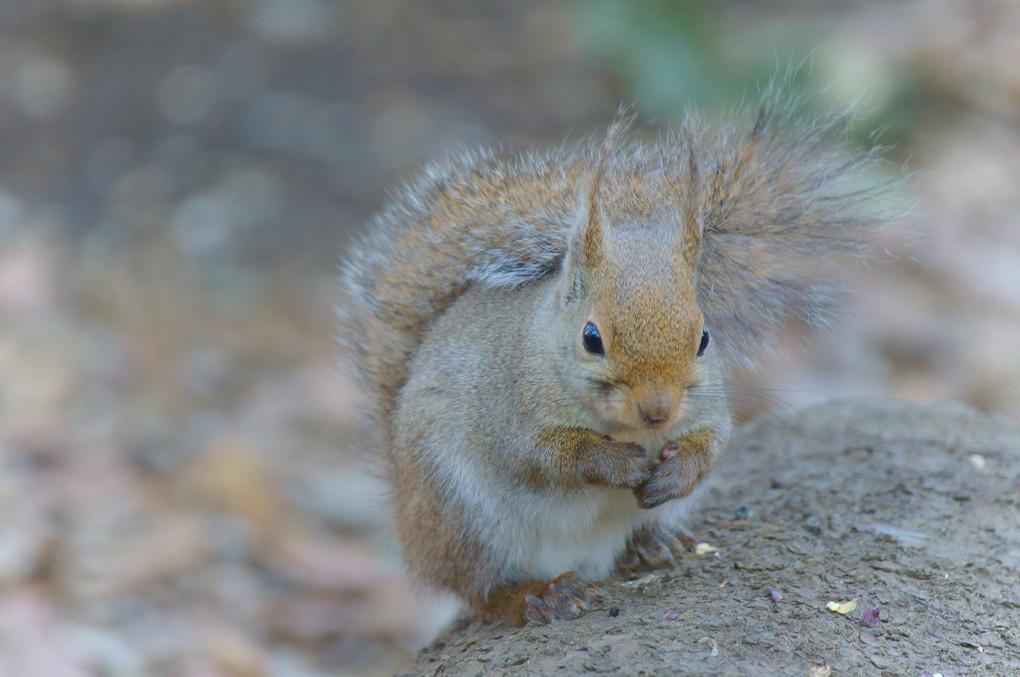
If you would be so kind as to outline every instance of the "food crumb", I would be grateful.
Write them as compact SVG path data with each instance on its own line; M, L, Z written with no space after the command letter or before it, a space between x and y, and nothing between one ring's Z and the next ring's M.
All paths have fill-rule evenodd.
M828 602L826 606L828 610L844 615L856 609L859 599L860 598L855 598L849 601L841 603L834 602L832 601Z
M783 594L779 591L775 589L770 589L769 593L773 602L777 604L784 598Z
M717 552L719 549L707 543L702 542L697 544L694 549L694 554L699 557L709 554Z

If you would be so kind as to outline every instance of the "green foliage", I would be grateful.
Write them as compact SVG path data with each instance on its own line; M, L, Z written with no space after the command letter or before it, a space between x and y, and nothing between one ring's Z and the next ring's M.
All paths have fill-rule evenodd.
M865 116L856 123L851 134L863 141L879 129L887 129L881 141L896 144L909 129L909 112L900 109L911 88L899 73L894 76L875 67L873 55L840 43L831 43L815 22L782 18L765 10L735 10L732 4L700 0L680 1L658 0L591 0L575 4L577 30L583 44L602 62L622 100L634 102L642 115L666 120L677 119L686 107L693 104L711 115L748 96L753 98L771 77L793 65L796 73L790 85L794 92L805 90L823 97L807 97L825 109L847 105L862 97Z
M752 85L765 82L793 53L807 53L787 39L780 45L766 44L761 35L749 42L746 36L727 23L713 3L698 1L689 2L606 0L578 4L578 24L582 40L603 60L623 95L632 98L641 110L657 115L674 116L693 101L705 109L724 107L736 100Z

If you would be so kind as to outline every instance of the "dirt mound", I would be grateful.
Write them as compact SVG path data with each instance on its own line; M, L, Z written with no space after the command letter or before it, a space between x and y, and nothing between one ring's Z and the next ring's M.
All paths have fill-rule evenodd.
M717 471L695 528L698 538L720 549L714 554L687 557L675 568L604 585L609 595L578 620L518 629L461 621L423 651L405 674L479 675L524 674L810 674L829 674L876 674L891 675L1020 674L1020 424L953 403L925 406L898 401L852 401L826 404L789 417L768 416L744 426ZM827 603L860 600L845 616L827 609Z

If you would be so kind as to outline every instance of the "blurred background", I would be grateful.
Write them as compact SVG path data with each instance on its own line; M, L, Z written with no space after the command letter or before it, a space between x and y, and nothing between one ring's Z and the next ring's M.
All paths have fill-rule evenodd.
M412 597L379 531L379 512L364 498L373 488L338 452L351 429L352 392L336 369L330 339L336 262L393 185L411 177L423 161L462 146L539 147L604 128L621 101L634 102L648 134L676 119L690 102L715 117L791 58L814 57L796 84L819 92L822 107L861 101L860 140L879 128L890 145L890 172L905 162L917 175L897 199L920 204L906 227L920 236L886 243L896 257L852 274L848 319L804 349L802 329L791 327L783 357L749 380L764 387L779 415L832 396L891 395L922 401L952 398L1013 417L1020 409L1020 5L1010 0L846 2L554 2L342 2L325 0L3 0L0 4L0 674L51 677L153 675L203 677L382 675L398 670L450 615L451 606Z

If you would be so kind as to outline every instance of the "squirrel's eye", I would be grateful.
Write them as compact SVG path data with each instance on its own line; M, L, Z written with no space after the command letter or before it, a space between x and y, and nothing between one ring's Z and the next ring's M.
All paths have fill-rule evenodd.
M697 356L702 356L706 350L709 343L709 334L707 330L703 330L697 354Z
M590 353L596 355L604 355L604 348L602 342L601 336L596 326L592 323L588 322L583 329L582 340L585 350Z

